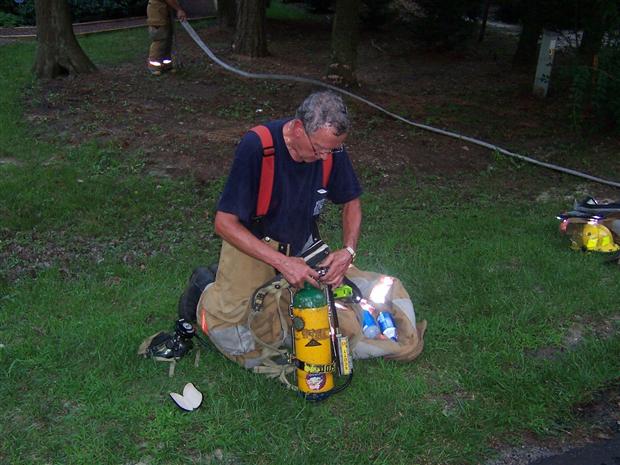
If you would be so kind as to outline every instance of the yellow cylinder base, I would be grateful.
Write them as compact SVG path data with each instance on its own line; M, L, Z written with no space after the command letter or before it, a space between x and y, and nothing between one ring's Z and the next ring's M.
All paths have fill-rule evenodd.
M295 357L308 365L330 366L332 362L332 357L328 308L325 306L316 308L293 308L293 317L303 321L303 329L295 329ZM308 394L320 394L333 390L334 384L333 372L310 370L312 372L296 369L297 385L301 392Z

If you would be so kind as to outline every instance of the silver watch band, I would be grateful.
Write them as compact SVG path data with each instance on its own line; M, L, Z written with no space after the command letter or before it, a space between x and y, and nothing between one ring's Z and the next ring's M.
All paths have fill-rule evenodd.
M352 247L348 246L346 246L345 249L346 250L349 252L352 258L352 260L355 260L356 256L356 252Z

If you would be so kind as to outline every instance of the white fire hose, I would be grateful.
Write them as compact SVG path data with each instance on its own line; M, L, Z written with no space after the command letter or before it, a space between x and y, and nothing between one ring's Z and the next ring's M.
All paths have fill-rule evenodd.
M394 118L412 126L428 131L457 139L474 144L523 161L599 183L620 188L620 182L612 181L597 177L581 172L542 161L507 150L496 145L456 133L409 120L382 107L364 98L345 90L318 80L288 75L272 74L250 73L236 68L222 61L212 52L187 21L182 21L181 24L195 42L206 54L214 62L225 69L241 76L249 78L293 81L321 86L345 95L362 102Z

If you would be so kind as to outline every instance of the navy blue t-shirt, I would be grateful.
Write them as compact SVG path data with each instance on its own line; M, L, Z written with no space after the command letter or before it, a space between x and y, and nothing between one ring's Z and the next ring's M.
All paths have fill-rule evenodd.
M275 155L274 185L269 210L262 220L262 233L278 241L291 244L292 254L299 255L313 231L314 216L320 212L326 198L337 204L343 204L360 196L362 191L358 180L346 151L341 151L333 154L333 164L326 193L322 185L323 168L321 161L309 163L294 162L286 146L283 135L283 126L291 119L283 119L267 123L274 141ZM253 226L257 203L263 154L263 150L259 137L252 130L244 135L237 147L232 167L217 208L220 211L236 215L243 225L259 237L260 235Z

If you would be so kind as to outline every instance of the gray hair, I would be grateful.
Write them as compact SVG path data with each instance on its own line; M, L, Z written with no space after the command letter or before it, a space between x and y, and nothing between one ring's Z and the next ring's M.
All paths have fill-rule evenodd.
M296 118L301 121L306 131L311 134L324 127L333 127L336 137L348 132L350 124L345 103L339 95L329 91L319 91L308 96L299 107L296 112Z

